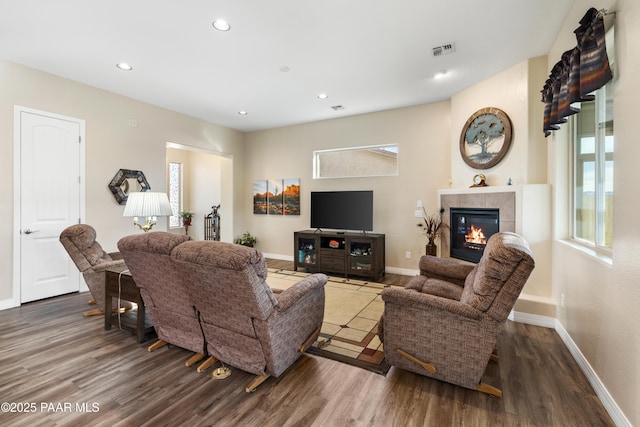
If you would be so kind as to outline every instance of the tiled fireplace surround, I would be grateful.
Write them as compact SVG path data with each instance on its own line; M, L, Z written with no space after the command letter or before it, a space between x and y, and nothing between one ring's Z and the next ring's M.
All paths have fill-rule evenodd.
M450 217L450 208L498 208L500 217L500 231L510 231L520 234L527 240L534 255L536 266L522 292L514 309L515 312L524 313L524 317L531 316L543 316L550 319L555 317L556 304L552 296L551 285L551 209L550 186L546 184L529 184L531 185L496 186L439 190L440 207L444 208L443 222L449 225ZM450 258L450 239L448 227L444 227L439 240L439 257ZM467 261L455 260L463 263Z
M450 256L450 229L449 225L450 217L450 208L488 208L499 209L499 216L500 220L499 227L500 231L508 231L515 232L515 201L516 197L515 192L482 193L441 194L440 199L440 206L445 210L443 214L443 222L449 226L444 227L440 238L441 256L447 258Z

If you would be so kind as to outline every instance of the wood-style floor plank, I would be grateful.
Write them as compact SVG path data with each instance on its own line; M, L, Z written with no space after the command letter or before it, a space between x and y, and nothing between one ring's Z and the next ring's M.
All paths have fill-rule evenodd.
M613 424L588 382L554 330L507 321L498 343L500 363L489 365L485 377L489 384L501 387L504 396L497 398L394 368L385 376L337 362L305 354L279 378L270 378L253 393L247 394L244 390L254 376L237 369L224 381L211 378L210 372L198 373L194 367L186 368L183 363L191 353L168 345L149 354L146 343L139 344L133 335L115 328L105 332L101 317L84 318L81 313L87 309L87 294L72 294L0 311L0 401L12 403L36 403L36 411L32 413L0 413L0 426L74 426L81 425L104 426L360 426L609 426ZM393 280L393 275L387 275L384 280Z

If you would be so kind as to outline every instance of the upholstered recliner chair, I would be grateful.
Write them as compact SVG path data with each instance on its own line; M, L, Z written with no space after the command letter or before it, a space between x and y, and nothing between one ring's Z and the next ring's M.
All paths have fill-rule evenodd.
M323 274L310 275L286 290L274 293L266 282L267 268L263 255L255 249L239 245L215 241L191 241L178 246L172 253L172 257L176 262L198 312L209 353L224 363L254 374L258 377L245 389L249 393L270 376L278 377L312 344L319 334L323 319L325 298L324 289L328 277Z
M492 235L485 248L483 256L476 266L466 265L455 261L423 255L419 265L421 274L413 278L404 288L386 288L381 292L385 305L379 333L384 345L385 358L391 365L471 389L475 389L501 397L502 391L480 381L490 359L497 360L494 349L501 326L506 320L534 266L534 260L527 243L522 237L512 233L503 232Z
M105 270L112 267L126 266L121 256L118 252L106 253L101 246L96 240L96 230L88 224L77 224L68 227L62 231L59 237L60 241L81 273L90 291L97 308L83 313L84 316L98 315L104 313L105 286ZM121 302L120 307L127 309L131 307L131 304L127 302ZM117 302L111 306L118 308Z
M190 236L158 231L126 236L118 241L118 247L140 292L146 308L151 318L159 340L147 349L152 351L169 343L196 353L185 363L188 367L204 358L206 353L204 337L201 330L196 310L185 284L189 277L179 273L171 258L171 252L179 245L190 240Z

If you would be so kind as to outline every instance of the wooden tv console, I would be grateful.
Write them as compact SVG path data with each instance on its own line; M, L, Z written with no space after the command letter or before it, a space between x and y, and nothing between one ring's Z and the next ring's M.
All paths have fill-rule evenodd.
M385 273L385 235L376 233L338 232L306 230L294 232L294 270L302 268L307 271L340 274L347 276L362 276L378 281Z

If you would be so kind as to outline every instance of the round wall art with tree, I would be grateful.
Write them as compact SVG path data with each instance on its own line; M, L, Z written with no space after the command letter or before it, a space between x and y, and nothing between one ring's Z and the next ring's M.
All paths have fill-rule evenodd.
M508 151L511 144L512 136L512 126L509 118L504 111L497 108L489 107L476 111L466 122L462 130L460 138L460 150L463 160L470 166L476 169L488 169L499 163L504 157Z

